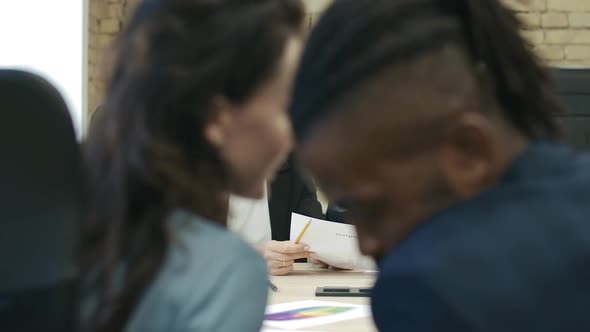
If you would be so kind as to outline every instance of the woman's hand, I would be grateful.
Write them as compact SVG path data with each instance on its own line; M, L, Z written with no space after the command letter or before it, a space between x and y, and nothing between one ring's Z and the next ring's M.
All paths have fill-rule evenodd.
M309 247L303 244L295 244L289 241L270 241L261 248L269 270L270 274L277 276L286 275L290 273L293 269L293 264L296 259L306 258L310 256Z

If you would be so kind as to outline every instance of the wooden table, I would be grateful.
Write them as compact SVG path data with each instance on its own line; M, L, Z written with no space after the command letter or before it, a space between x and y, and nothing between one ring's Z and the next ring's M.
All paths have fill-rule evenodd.
M360 304L369 304L369 298L315 297L315 293L316 287L331 286L370 287L372 286L376 277L376 273L371 273L352 271L338 271L315 267L311 264L303 263L296 263L294 271L290 274L286 276L277 276L271 277L271 281L276 285L279 290L277 293L271 292L269 300L270 304L277 304L296 301L313 299L323 301L329 301ZM309 330L318 331L361 332L374 332L376 329L370 316L366 318L352 320L309 328Z

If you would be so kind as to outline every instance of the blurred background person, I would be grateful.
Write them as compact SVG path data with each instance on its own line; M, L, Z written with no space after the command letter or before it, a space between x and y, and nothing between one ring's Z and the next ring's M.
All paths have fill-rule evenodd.
M230 210L228 227L254 245L264 254L269 271L272 275L285 275L291 272L296 261L305 261L311 252L305 249L305 244L294 244L289 241L290 237L291 213L297 213L320 219L324 219L321 203L317 199L315 188L304 182L296 168L291 156L281 167L277 174L272 180L264 198L259 200L249 199L233 195L230 199Z
M280 241L288 241L290 236L291 213L297 213L324 220L323 208L317 197L315 187L304 182L293 164L291 156L280 168L277 174L268 183L264 199L254 200L232 195L230 199L230 211L228 227L241 235L253 244L262 245L271 240Z
M296 213L319 219L324 219L321 203L318 200L315 188L311 185L304 182L296 167L294 159L292 155L283 165L273 180L270 189L270 196L269 200L272 235L272 240L263 247L265 257L270 272L274 275L284 275L290 273L293 269L293 263L304 261L311 253L304 243L300 244L295 244L290 241L291 214Z

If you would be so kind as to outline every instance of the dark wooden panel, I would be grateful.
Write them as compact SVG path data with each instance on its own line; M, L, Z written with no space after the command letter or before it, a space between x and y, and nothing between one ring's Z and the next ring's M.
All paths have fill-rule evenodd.
M551 70L555 77L558 84L558 94L561 99L567 108L567 115L559 118L563 125L566 131L566 141L577 147L590 151L590 68L552 68Z
M586 117L590 116L590 94L585 95L579 94L565 94L560 96L567 109L568 115L581 116L586 116Z
M568 116L566 117L561 117L559 118L564 127L565 131L565 138L567 142L581 149L590 150L590 117L576 116Z
M590 95L590 68L552 68L550 69L554 76L558 84L558 88L559 94L573 94Z

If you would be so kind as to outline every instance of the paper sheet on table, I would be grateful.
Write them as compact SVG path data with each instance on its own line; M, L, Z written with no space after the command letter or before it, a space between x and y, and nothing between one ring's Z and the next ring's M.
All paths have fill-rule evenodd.
M349 320L361 318L370 316L370 310L368 305L362 305L322 301L309 300L307 301L300 301L267 306L264 323L268 327L272 327L291 330L327 324Z
M311 219L311 223L299 242L305 244L311 247L311 251L315 253L315 258L335 267L346 269L375 270L376 268L374 261L369 257L363 255L359 252L356 230L352 225L338 223L321 220L294 213L293 212L291 221L290 240L294 241L307 222Z

